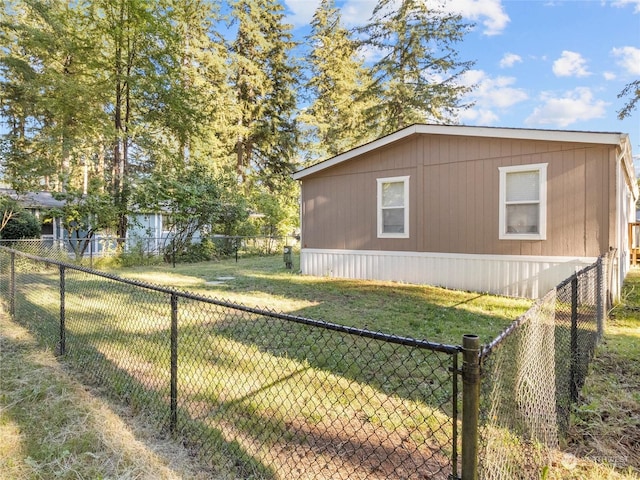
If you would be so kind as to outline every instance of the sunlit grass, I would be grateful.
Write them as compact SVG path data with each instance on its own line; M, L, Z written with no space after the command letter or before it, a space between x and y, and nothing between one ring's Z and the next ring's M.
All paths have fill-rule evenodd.
M280 443L285 440L304 453L306 438L343 425L333 440L343 442L356 432L376 428L420 448L450 449L451 424L447 365L433 358L416 359L364 343L338 340L335 334L299 331L278 322L263 329L257 317L242 319L219 307L201 310L188 302L179 302L179 432L198 432L209 440L209 451L226 450L254 458L242 460L245 475L252 468L256 477L271 476L266 465L283 466L291 452ZM457 344L464 333L475 333L487 342L532 304L528 301L414 285L304 277L284 269L279 256L172 266L139 267L116 270L119 275L236 302L338 323L446 343ZM69 272L66 301L68 361L137 408L147 402L158 421L167 420L170 309L167 294L136 293L104 280ZM640 431L637 347L640 336L640 275L636 270L628 279L624 302L615 309L607 327L605 345L600 348L574 419L575 428L566 453L552 451L550 467L534 474L533 478L638 479L637 437L629 434ZM20 290L17 299L21 320L55 344L59 303L58 269L42 269L30 272L30 283ZM20 422L2 415L0 429L0 465L16 478L29 478L34 458L30 438L38 432L25 432ZM56 450L60 461L68 462L98 438L91 432ZM38 386L23 394L41 401L48 387ZM505 430L505 442L519 444L522 440ZM66 443L68 430L52 436ZM542 453L524 443L520 450ZM435 379L436 387L421 383L427 379ZM417 369L406 372L407 360ZM229 461L217 455L219 466ZM357 361L359 351L365 352L364 360ZM415 394L432 390L430 397ZM619 438L630 439L629 449ZM404 368L402 377L393 375Z
M483 342L489 341L532 305L530 300L495 296L471 292L455 291L435 287L389 282L365 281L304 276L285 269L281 257L242 257L237 263L233 259L193 264L177 264L175 268L167 264L148 267L137 267L115 270L118 275L191 291L241 304L269 309L351 326L443 343L459 344L464 334L478 334ZM222 283L206 284L213 281Z
M254 458L243 462L242 472L260 470L260 477L270 477L269 469L287 473L290 451L307 452L309 438L327 452L340 437L370 444L369 437L393 439L407 447L409 441L420 462L431 462L433 469L450 453L452 432L451 359L447 356L374 341L254 315L244 316L230 308L185 299L178 301L178 428L182 434L198 432L209 450L236 452L241 457L248 453ZM65 278L66 362L135 408L150 412L162 429L168 425L170 342L170 294L134 287L69 269ZM339 285L331 281L323 291L320 282L285 274L284 280L271 280L267 274L246 272L238 290L242 295L253 295L257 278L275 285L261 298L291 302L293 314L312 307L304 297L316 291L315 305L337 299L346 287L358 313L366 310L367 301L380 310L390 299L379 300L394 285L349 282ZM19 282L16 298L19 312L29 312L26 322L50 341L56 338L55 306L59 298L56 272L40 272ZM177 287L195 283L190 276L137 271L138 280ZM409 291L406 286L397 286L397 301L412 297L416 303L424 302L424 291ZM449 301L452 309L475 298L462 292ZM397 316L399 309L393 305L386 315ZM371 329L384 329L374 324Z

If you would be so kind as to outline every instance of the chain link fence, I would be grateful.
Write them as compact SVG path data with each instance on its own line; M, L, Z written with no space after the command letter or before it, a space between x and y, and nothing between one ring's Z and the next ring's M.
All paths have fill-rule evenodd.
M558 448L569 425L571 408L579 399L579 393L587 374L588 366L603 332L607 306L608 272L612 255L604 255L594 264L585 268L560 284L537 302L533 307L490 344L484 347L481 356L482 375L480 413L480 479L536 479L543 477L543 470L551 464L553 451Z
M237 261L241 256L252 255L269 255L282 252L284 247L296 243L297 239L292 236L229 236L217 235L194 241L188 245L185 251L178 252L170 237L142 237L120 238L111 236L97 235L89 238L59 239L48 238L40 239L0 240L0 245L34 255L66 262L93 266L95 261L103 258L122 257L129 257L143 264L145 259L154 259L168 262L201 260L205 258L224 258L235 257Z
M476 336L466 335L460 347L400 337L235 304L141 282L124 279L76 265L0 247L0 294L14 317L30 329L85 381L126 404L158 428L180 438L206 464L231 478L274 479L540 479L569 425L571 406L577 401L595 348L602 335L607 307L610 255L570 277L540 300L492 342L481 347Z
M457 476L458 426L457 361L458 347L399 337L233 304L180 291L119 278L76 265L0 248L0 291L14 317L31 330L86 382L128 405L160 430L173 434L191 448L203 462L231 478L276 479L445 479Z

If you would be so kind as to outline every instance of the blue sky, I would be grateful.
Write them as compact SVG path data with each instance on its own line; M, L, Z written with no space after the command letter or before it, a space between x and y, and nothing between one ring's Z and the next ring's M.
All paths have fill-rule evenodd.
M631 117L623 121L617 120L617 112L625 103L616 97L627 83L640 78L640 0L448 0L447 4L477 26L458 47L461 60L476 60L475 64L464 81L479 86L471 96L476 106L460 115L460 123L470 125L573 130L629 133L634 156L640 156L640 110L636 110ZM295 32L302 39L308 32L308 24L320 0L281 0L289 13L288 21L296 27ZM369 19L377 0L335 0L341 9L344 23L349 27L363 24Z

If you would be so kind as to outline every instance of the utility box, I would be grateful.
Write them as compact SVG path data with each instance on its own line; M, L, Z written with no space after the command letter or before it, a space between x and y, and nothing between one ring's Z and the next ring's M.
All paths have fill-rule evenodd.
M283 257L286 269L292 269L293 257L293 252L292 254L293 247L291 246L284 246Z

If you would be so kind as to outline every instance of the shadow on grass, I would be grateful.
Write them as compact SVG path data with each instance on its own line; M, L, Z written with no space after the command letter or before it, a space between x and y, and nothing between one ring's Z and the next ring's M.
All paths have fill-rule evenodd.
M212 321L212 311L189 314L189 305L181 305L179 339L178 433L213 463L229 466L242 478L274 478L281 473L286 479L308 469L322 471L334 468L338 478L353 478L367 471L385 478L415 478L427 470L433 478L446 478L447 460L440 440L450 438L450 419L412 402L402 402L402 392L419 404L429 400L441 407L450 400L449 388L436 381L443 399L436 401L423 393L434 383L420 368L445 371L446 365L429 366L423 357L403 345L401 353L385 345L374 346L368 339L314 330L306 326L261 316L238 317L234 311L216 306L218 320ZM167 317L154 318L159 306L169 306L167 297L119 291L117 300L104 312L90 302L99 297L95 290L104 290L105 282L82 282L77 279L67 282L66 312L68 353L64 361L93 383L102 385L106 393L153 417L161 429L169 425L169 333ZM57 336L56 309L37 307L28 297L34 293L32 285L44 286L41 277L31 284L26 280L16 294L16 315L50 345ZM81 294L70 293L72 284L83 285ZM411 377L397 375L398 368L405 368ZM153 318L149 328L135 324ZM134 305L143 309L143 314L132 312ZM113 304L126 310L113 313ZM404 409L403 420L393 417ZM353 407L364 395L366 403ZM364 451L372 454L370 460L361 455ZM428 416L433 416L436 424L430 426ZM414 416L413 425L405 423Z

